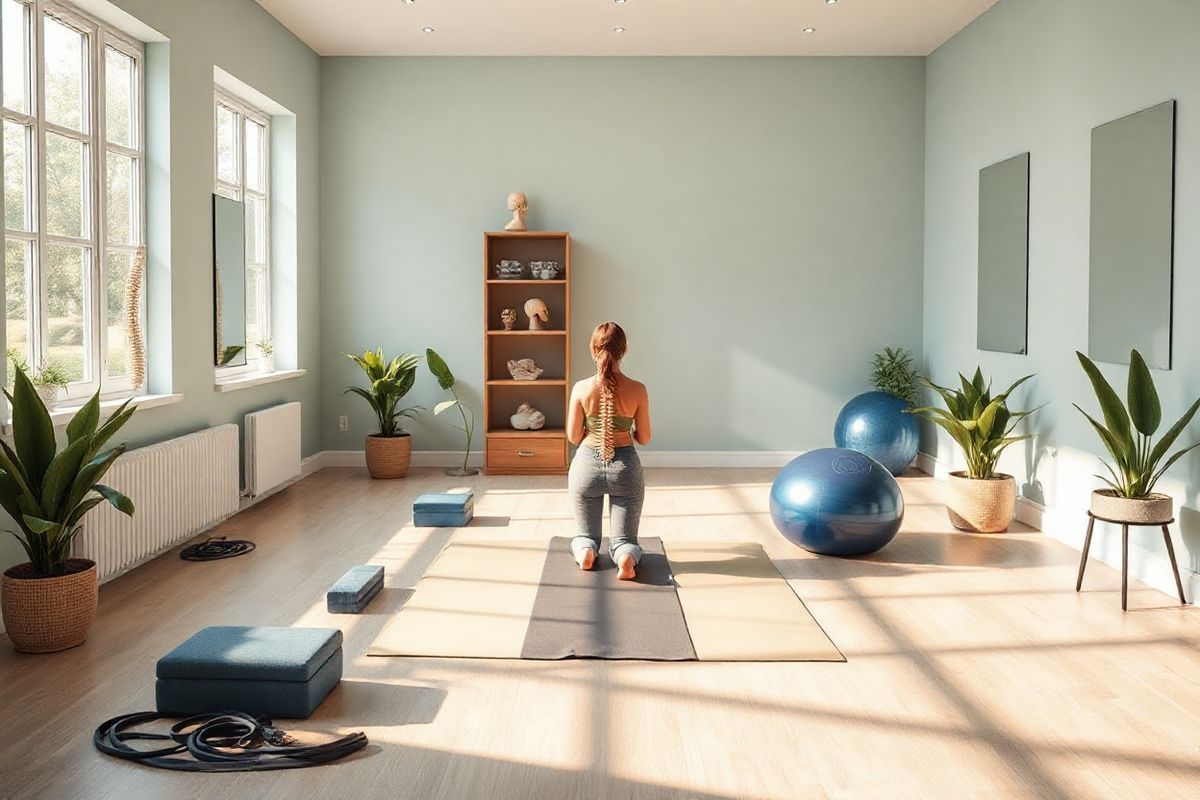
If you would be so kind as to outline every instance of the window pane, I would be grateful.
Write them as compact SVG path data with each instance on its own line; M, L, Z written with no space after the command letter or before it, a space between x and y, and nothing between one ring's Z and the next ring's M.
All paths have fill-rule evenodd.
M265 175L264 162L266 142L265 127L251 120L246 120L245 131L246 187L251 190L265 193Z
M245 202L246 214L246 234L247 262L262 264L267 261L266 252L266 238L265 234L266 220L265 202L263 198L247 195Z
M106 110L105 121L107 141L131 147L135 145L132 135L133 123L134 80L135 75L133 58L109 46L105 50L105 104Z
M107 234L109 242L125 244L136 244L138 226L135 219L136 177L136 166L133 159L110 151L107 155Z
M46 14L44 32L45 95L46 121L83 132L86 119L84 113L84 84L86 77L84 66L86 49L85 36Z
M221 196L234 200L240 200L240 193L234 188L222 185L218 185L216 188L215 193Z
M46 253L46 301L48 317L47 322L47 363L54 363L65 371L71 381L87 380L89 372L85 356L88 337L85 290L90 252L83 247L49 244Z
M259 264L248 264L246 266L246 343L251 344L257 343L266 334L264 309L265 303L265 285L263 281L263 266Z
M51 234L78 237L85 237L84 191L85 160L85 146L80 142L46 131L46 231Z
M11 109L24 113L29 113L28 93L29 85L29 69L26 32L28 28L28 21L24 4L9 0L3 0L0 15L2 19L3 75L3 105Z
M29 329L28 318L27 273L32 244L21 240L5 239L5 273L6 343L10 362L14 357L19 362L29 362ZM8 374L9 387L12 385L13 372L10 368Z
M27 202L29 183L29 129L23 125L6 120L3 124L4 140L4 187L5 225L10 229L32 230Z
M236 155L236 143L237 135L236 114L224 106L218 105L217 110L217 174L218 180L234 183L239 183Z
M125 296L128 278L134 257L133 253L122 251L109 251L107 255L106 272L106 305L107 351L105 355L106 373L110 376L124 376L128 374L128 343L127 339L128 323L125 307Z

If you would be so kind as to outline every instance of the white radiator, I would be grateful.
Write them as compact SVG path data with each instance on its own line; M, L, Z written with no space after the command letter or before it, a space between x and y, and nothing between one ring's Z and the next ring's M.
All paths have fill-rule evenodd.
M292 402L245 415L245 469L247 494L251 497L260 496L298 477L301 472L301 403Z
M239 504L238 426L227 424L128 452L118 459L102 481L129 496L135 505L135 514L131 519L103 502L85 517L82 532L74 544L75 555L96 561L99 580L108 579L148 560L163 551L209 528L237 511Z

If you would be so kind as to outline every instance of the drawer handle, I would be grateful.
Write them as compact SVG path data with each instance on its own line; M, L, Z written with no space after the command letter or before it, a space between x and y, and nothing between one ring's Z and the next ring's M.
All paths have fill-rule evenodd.
M535 456L535 452L528 450L517 450L517 455L521 457L531 457Z

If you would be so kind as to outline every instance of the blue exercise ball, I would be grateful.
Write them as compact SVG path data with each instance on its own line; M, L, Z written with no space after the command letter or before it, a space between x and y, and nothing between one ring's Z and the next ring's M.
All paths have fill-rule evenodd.
M919 444L919 428L917 416L904 411L912 406L907 401L883 391L871 391L856 396L843 407L835 423L834 436L836 446L864 453L884 465L892 475L901 475L916 457Z
M904 500L897 481L880 463L856 451L842 448L825 448L806 453L794 459L783 468L773 483L770 494L770 511L775 525L785 538L804 549L823 555L848 556L864 555L881 549L895 537L903 520Z

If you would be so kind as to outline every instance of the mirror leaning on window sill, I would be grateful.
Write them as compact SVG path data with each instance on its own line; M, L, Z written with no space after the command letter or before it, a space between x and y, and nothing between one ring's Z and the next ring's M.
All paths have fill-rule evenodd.
M133 405L143 410L150 408L178 403L184 398L182 393L171 393L169 394L158 394L138 395L133 398ZM50 415L55 427L65 426L86 401L79 401L69 401L55 406ZM102 416L116 409L129 398L116 397L101 399L100 408ZM12 433L11 409L5 420L2 431L6 435Z
M228 377L216 377L214 381L214 392L227 392L239 390L300 377L306 374L306 369L289 369L267 372L246 372L238 373Z

